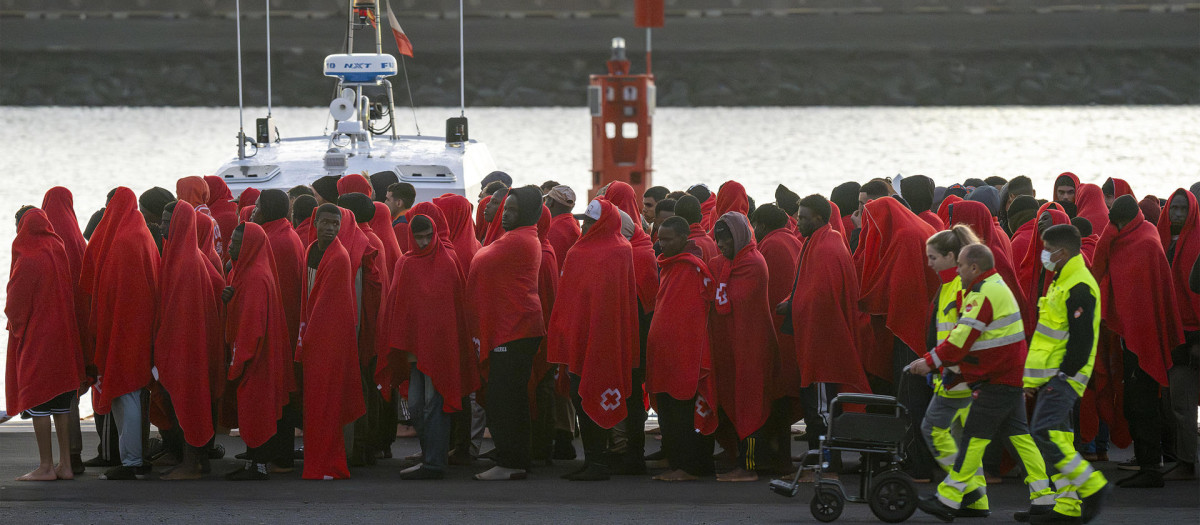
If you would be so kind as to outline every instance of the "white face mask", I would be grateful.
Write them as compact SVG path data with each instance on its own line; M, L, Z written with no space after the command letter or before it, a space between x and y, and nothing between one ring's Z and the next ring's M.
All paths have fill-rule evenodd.
M1053 252L1043 249L1041 253L1041 261L1044 268L1048 271L1055 271L1057 265L1051 260L1053 254L1060 250Z

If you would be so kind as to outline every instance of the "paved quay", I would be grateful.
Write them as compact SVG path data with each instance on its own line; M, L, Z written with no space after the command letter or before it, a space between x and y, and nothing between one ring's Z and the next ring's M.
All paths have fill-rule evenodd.
M230 454L213 463L214 474L200 481L170 482L154 480L118 482L98 481L100 469L91 469L72 482L13 482L37 464L33 433L20 429L28 424L17 421L1 425L0 440L0 523L257 523L412 522L465 524L532 523L815 523L808 509L812 489L805 488L792 500L770 493L766 478L754 483L721 483L711 480L689 483L654 482L647 476L615 476L608 482L566 482L558 477L581 466L581 459L533 469L529 480L510 482L478 482L470 476L491 466L484 460L471 467L451 467L444 481L399 481L400 458L418 451L416 438L398 439L392 448L397 459L381 460L377 466L352 469L352 480L327 482L301 480L299 470L261 482L227 482L219 475L238 466L232 455L245 449L238 437L220 436L219 441ZM1194 481L1169 483L1165 489L1116 489L1103 515L1093 523L1195 524L1200 516L1200 484ZM1028 492L1018 479L1007 478L1001 485L988 487L994 515L988 520L959 520L967 523L1011 522L1011 512L1024 508ZM838 523L879 523L865 504L848 504ZM1098 464L1112 480L1129 474L1115 469L1116 462L1131 456L1132 449L1111 451L1112 461ZM84 422L85 458L92 456L98 439L89 422ZM936 519L918 512L908 522L939 523ZM656 450L660 443L652 437L646 441L649 450ZM805 446L798 442L792 449L797 455ZM921 485L921 491L933 491L934 485ZM843 481L857 482L852 476L843 476Z

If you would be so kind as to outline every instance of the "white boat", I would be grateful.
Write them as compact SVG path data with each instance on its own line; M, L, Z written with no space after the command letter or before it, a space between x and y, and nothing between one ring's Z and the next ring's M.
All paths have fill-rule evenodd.
M330 104L331 127L318 135L281 138L270 115L270 15L267 1L268 83L268 117L257 119L254 134L246 134L242 123L239 132L238 154L216 170L236 196L249 187L286 190L297 185L308 185L322 176L361 173L373 174L392 171L399 180L414 185L418 203L446 193L464 195L473 201L479 190L479 181L496 167L487 146L468 137L464 98L460 115L447 120L447 136L397 136L394 96L389 78L398 73L397 62L393 56L382 52L380 4L372 0L347 0L347 53L331 55L324 61L325 76L337 79L336 97ZM368 29L374 36L374 53L354 53L354 33ZM241 92L240 7L239 1L238 28L239 114L242 110ZM366 17L371 11L378 22L373 28Z

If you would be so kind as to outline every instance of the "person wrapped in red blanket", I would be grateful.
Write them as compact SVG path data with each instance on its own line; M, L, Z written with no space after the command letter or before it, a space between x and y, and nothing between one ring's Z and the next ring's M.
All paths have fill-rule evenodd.
M84 381L84 361L75 309L75 284L71 277L72 269L63 243L55 233L45 212L27 205L16 212L17 235L13 242L10 278L6 288L5 313L9 331L5 378L6 412L14 416L26 410L33 418L40 459L40 467L16 479L22 481L73 479L69 426L72 406ZM51 441L51 418L58 431L59 463L54 465Z
M769 277L766 261L758 251L748 219L739 212L730 212L720 218L714 227L720 255L707 262L716 281L714 307L710 313L709 329L719 409L738 437L738 463L732 471L718 475L718 481L752 481L757 479L756 471L762 458L756 452L756 444L766 437L761 431L770 414L770 406L775 392L774 375L779 364L778 347L768 296Z
M349 474L342 428L361 417L366 411L357 352L348 350L358 347L356 328L359 312L354 287L355 265L339 237L345 221L354 229L352 214L327 202L315 211L316 240L307 250L301 324L295 359L303 366L303 423L305 450L302 478L307 479L349 479Z
M605 480L611 472L606 452L609 429L627 418L626 400L631 396L632 373L638 353L637 296L633 255L629 243L621 234L621 218L616 206L606 200L596 199L588 205L583 234L569 251L562 267L561 281L573 285L561 287L555 299L556 306L550 318L548 358L550 362L564 364L571 375L574 402L580 416L586 462L585 468L569 475L568 480Z
M284 408L297 385L293 371L294 348L292 336L288 332L286 313L276 271L277 266L268 234L259 224L243 223L231 233L230 258L233 263L228 286L222 293L222 300L229 305L225 335L232 351L232 360L228 372L228 380L236 383L237 421L240 435L248 448L248 462L245 467L228 473L226 480L264 480L269 478L268 462L285 462L290 456L293 433L291 424L284 420ZM260 197L260 209L264 200L274 192L286 199L286 195L280 190L266 190Z

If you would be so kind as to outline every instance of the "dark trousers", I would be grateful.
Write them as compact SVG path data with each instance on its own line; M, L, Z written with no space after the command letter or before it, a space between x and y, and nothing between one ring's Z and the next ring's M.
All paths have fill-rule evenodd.
M533 362L541 337L514 340L492 350L489 357L490 366L487 388L487 418L496 450L496 462L498 466L513 469L528 469L531 462L531 422L528 387Z
M431 378L420 371L414 363L411 367L408 398L412 424L417 431L422 452L422 462L425 468L437 471L443 470L447 467L451 427L451 415L443 411L444 399L434 386Z
M625 438L625 445L621 453L622 461L627 464L632 463L636 464L644 462L646 436L645 431L645 426L648 416L645 404L644 389L644 361L641 366L632 370L632 387L631 394L625 400L627 416L623 423Z
M266 463L270 462L279 463L284 453L290 461L292 454L292 442L294 438L294 433L286 414L276 422L276 433L259 447L247 447L247 458L254 463Z
M829 404L838 392L838 385L834 383L813 383L808 386L801 388L801 400L803 407L806 430L806 438L808 443L809 451L816 451L819 447L819 438L827 432L825 418L829 410Z
M532 439L531 452L533 460L547 460L552 458L553 453L554 431L556 423L555 398L555 379L558 366L554 366L539 380L535 390L536 408L536 413L532 415Z
M94 419L96 430L100 440L97 446L97 450L99 457L105 460L114 462L119 461L121 456L119 448L118 433L115 417L110 414L95 414Z
M662 438L662 447L665 452L669 467L674 470L682 470L694 476L704 476L711 475L715 469L712 455L714 442L712 437L701 434L695 430L694 416L695 412L695 398L687 400L677 400L665 393L658 393L656 397L656 410L658 414Z
M917 357L917 354L898 338L895 338L893 348L893 383L896 389L896 396L899 403L905 406L909 413L910 421L919 422L924 419L925 411L932 398L933 390L925 380L907 373L902 369ZM915 478L929 478L934 474L935 462L927 447L920 432L919 424L909 425L904 440L904 449L908 455L905 461L905 470Z
M353 422L352 439L352 455L350 462L355 465L360 462L373 463L375 451L380 448L377 442L378 434L380 404L383 400L374 380L375 363L373 361L364 366L360 366L361 381L366 409L364 415Z
M1124 414L1129 424L1129 429L1134 442L1134 453L1138 463L1143 469L1158 470L1163 453L1162 441L1162 423L1160 412L1159 384L1138 366L1137 356L1126 348L1123 353L1124 371Z
M572 392L572 398L578 417L580 435L584 450L585 464L593 464L607 467L612 466L607 449L611 430L601 427L590 418L583 408L579 388L582 378L572 373L570 377Z
M1194 465L1197 458L1197 437L1195 431L1197 424L1196 402L1200 388L1200 362L1195 351L1196 339L1199 334L1195 332L1187 332L1188 342L1172 351L1173 367L1168 371L1170 419L1173 434L1174 455L1178 461Z

